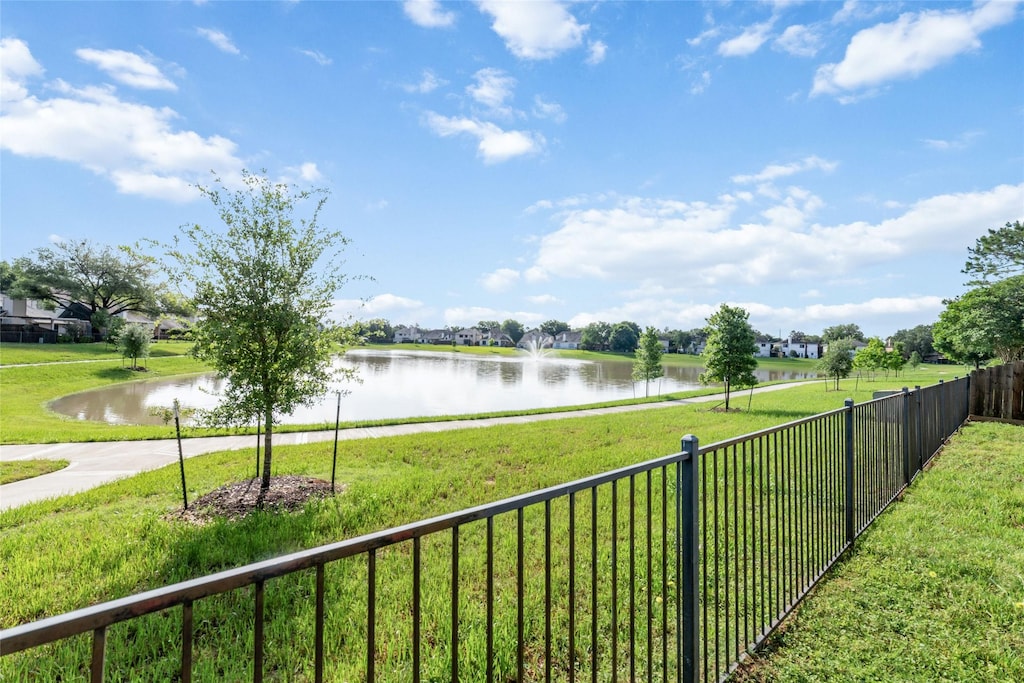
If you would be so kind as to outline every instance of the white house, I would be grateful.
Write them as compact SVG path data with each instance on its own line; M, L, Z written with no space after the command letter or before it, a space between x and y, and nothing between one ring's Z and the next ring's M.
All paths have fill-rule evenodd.
M481 343L483 338L483 334L478 328L465 328L454 333L455 343L460 346L479 346Z
M755 341L757 348L754 355L758 357L771 357L773 348L775 341L769 337L759 336Z
M566 349L575 350L579 349L582 337L582 331L564 331L554 336L552 344L553 348L558 349Z

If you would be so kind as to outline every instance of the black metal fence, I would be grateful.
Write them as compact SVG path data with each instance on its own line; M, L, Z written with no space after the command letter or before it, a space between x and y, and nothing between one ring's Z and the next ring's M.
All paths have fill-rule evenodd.
M724 679L763 641L967 417L968 380L963 379L855 405L702 448L696 437L684 436L681 453L533 493L181 583L1 631L1 655L39 648L7 661L14 676L52 672L65 679L80 673L101 682L109 659L112 679L219 680L224 677L223 657L244 657L251 680L478 681L712 681ZM162 643L140 648L132 622L164 616ZM211 625L196 613L213 600L230 600L238 623ZM90 643L73 636L92 633Z

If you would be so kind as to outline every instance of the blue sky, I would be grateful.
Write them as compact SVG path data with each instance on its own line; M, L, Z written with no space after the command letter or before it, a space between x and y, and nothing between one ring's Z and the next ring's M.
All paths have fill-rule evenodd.
M85 238L107 245L170 239L184 223L216 224L212 208L193 188L216 172L230 184L244 168L332 193L320 222L351 237L344 270L369 277L340 291L337 312L431 327L515 318L529 326L554 318L580 326L595 320L687 329L700 326L722 301L747 308L754 326L773 335L854 321L877 336L936 320L944 299L963 292L965 250L986 230L1024 217L1024 8L1013 2L537 2L201 2L71 3L3 2L0 18L2 102L0 117L0 257L10 260L58 239Z

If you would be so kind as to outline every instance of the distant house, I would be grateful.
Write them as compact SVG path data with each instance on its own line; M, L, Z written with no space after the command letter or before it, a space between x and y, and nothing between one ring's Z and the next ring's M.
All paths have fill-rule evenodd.
M754 354L757 357L771 357L773 354L773 348L776 341L770 337L764 336L758 336L755 341L757 348Z
M3 294L0 315L0 339L10 342L47 343L55 343L60 336L69 334L73 326L78 328L87 339L92 337L92 326L88 308L80 304L74 304L66 309L46 310L40 301L23 299L15 299Z
M395 344L410 343L419 343L419 340L422 339L423 332L416 326L400 326L394 329L394 335L393 340Z
M805 338L790 338L773 342L773 347L774 353L780 357L791 357L817 359L822 355L822 344L809 340Z
M453 331L446 329L440 329L438 330L431 330L423 332L421 340L419 343L424 343L438 345L451 345L454 340Z
M483 333L481 344L485 346L493 346L509 348L515 347L515 343L510 336L503 332L497 326Z
M461 346L480 346L484 335L478 328L465 328L454 333L454 337L456 345Z
M858 340L851 339L847 340L850 344L851 348L849 352L852 358L859 350L867 347L867 344ZM822 355L828 351L828 344L824 344L826 345L822 345L821 350Z
M560 349L579 350L583 331L564 331L554 336L552 343L552 347L556 349Z

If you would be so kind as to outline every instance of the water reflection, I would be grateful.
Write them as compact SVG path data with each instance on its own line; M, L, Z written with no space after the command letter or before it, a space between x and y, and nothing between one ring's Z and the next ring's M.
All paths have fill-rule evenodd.
M627 361L586 361L553 357L543 358L361 349L351 351L337 361L339 366L356 370L362 383L339 383L319 404L282 417L283 422L295 424L333 423L336 406L334 390L349 391L342 401L342 420L366 420L398 417L433 416L574 405L644 396L644 386L631 381L632 365ZM164 380L127 383L61 398L50 405L54 411L83 420L95 420L118 424L160 424L163 420L152 411L171 406L176 397L185 408L213 409L224 386L212 373ZM699 387L700 368L665 366L666 377L651 382L650 395L673 393ZM760 381L804 378L809 374L803 372L756 371Z

